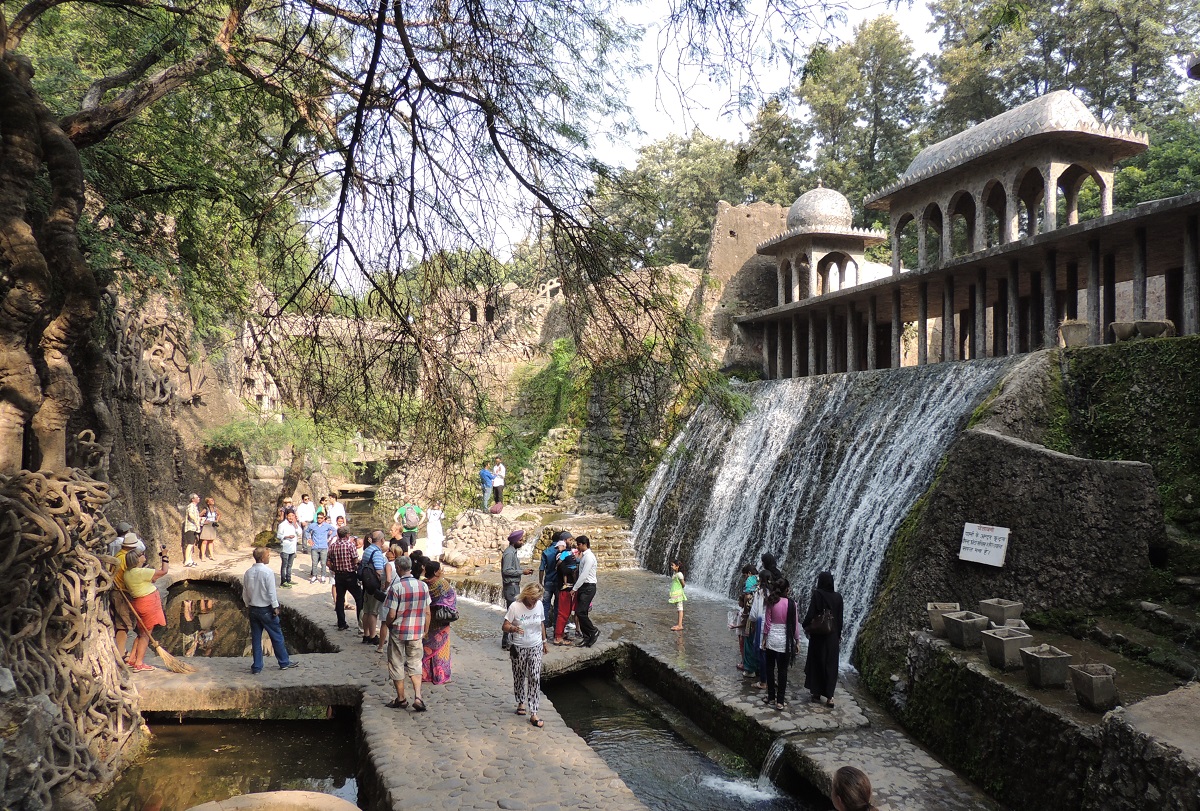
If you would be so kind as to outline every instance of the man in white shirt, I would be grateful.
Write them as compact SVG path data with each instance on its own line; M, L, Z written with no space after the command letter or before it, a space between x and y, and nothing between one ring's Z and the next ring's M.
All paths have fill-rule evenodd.
M267 547L256 547L253 552L254 564L244 573L242 597L249 615L252 652L253 656L251 674L258 674L263 668L262 634L265 629L271 640L275 656L281 670L298 667L299 663L290 660L279 622L279 605L274 574L268 567L269 551Z
M348 523L348 517L344 505L338 501L337 496L331 493L329 496L329 503L327 507L327 519L331 526L336 527L336 518L341 517Z
M599 637L599 631L589 617L590 607L596 593L598 560L590 548L590 540L585 534L575 538L580 554L580 559L577 579L572 589L576 597L576 606L575 610L579 629L583 637L577 647L592 647Z
M297 513L292 513L281 522L277 528L276 537L280 544L281 567L280 572L280 586L284 588L291 588L293 584L291 578L292 566L297 552L298 542L302 534L302 529L299 522Z
M504 503L504 489L506 472L506 468L502 461L500 456L496 456L493 467L493 501L497 503Z
M310 494L304 493L301 498L301 503L295 508L295 513L300 525L302 531L311 523L315 520L316 507L312 502Z

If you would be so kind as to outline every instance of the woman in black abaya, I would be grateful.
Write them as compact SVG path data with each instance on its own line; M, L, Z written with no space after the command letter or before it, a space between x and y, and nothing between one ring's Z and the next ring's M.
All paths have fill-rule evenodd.
M843 601L841 595L834 591L834 580L831 572L821 572L818 577L816 587L812 592L810 603L802 624L810 640L805 667L805 688L809 690L812 702L819 702L824 696L827 706L833 707L833 695L837 684L840 649L840 640L843 624ZM832 616L832 630L828 633L820 633L820 618L827 608Z

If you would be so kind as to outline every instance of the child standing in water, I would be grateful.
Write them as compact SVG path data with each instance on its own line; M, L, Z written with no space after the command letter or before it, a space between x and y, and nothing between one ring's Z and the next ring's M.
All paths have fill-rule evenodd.
M670 629L678 631L683 630L683 615L684 609L683 605L687 598L685 592L685 578L680 564L677 560L671 562L672 578L669 599L669 603L677 605L678 614L678 623Z

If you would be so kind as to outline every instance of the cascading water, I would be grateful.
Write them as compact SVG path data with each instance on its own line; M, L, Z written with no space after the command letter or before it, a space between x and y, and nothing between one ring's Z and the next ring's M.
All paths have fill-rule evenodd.
M804 604L820 570L831 570L846 607L842 657L846 661L866 617L886 548L906 514L932 481L938 463L970 415L1010 365L1003 359L755 383L749 386L753 408L739 424L732 425L713 409L701 407L673 443L651 479L637 511L633 534L640 561L647 568L665 572L670 559L686 561L688 584L732 595L741 565L772 552Z

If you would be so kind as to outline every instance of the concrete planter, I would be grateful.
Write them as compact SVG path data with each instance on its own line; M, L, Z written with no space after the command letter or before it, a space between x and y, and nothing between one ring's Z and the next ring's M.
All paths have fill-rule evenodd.
M990 630L985 630L981 632L983 646L989 662L992 666L1003 671L1014 670L1022 668L1021 647L1029 645L1033 638L1030 634L1011 628L999 628Z
M1033 647L1020 648L1020 653L1028 684L1035 688L1064 687L1068 677L1068 668L1072 659L1071 655L1051 645L1044 644Z
M1139 335L1144 338L1173 337L1175 334L1175 327L1173 322L1169 320L1147 320L1135 322Z
M1064 345L1068 348L1080 347L1090 345L1091 323L1084 321L1069 321L1061 324L1059 329Z
M999 598L979 601L979 613L984 615L997 626L1005 626L1008 620L1014 620L1019 619L1024 607L1023 603Z
M960 611L947 613L943 615L946 631L946 635L953 646L965 649L978 648L982 640L982 632L987 628L988 620L985 616L968 611Z
M1079 704L1089 709L1104 712L1114 708L1118 702L1117 691L1115 685L1116 669L1109 665L1097 663L1070 666L1070 676Z
M961 610L960 603L938 602L927 603L927 610L932 633L935 637L946 637L945 625L943 618L945 613L957 612Z
M1024 632L1029 633L1030 629L1028 625L1024 620L1018 619L1010 619L1005 622L1003 626L997 626Z
M1117 342L1119 342L1131 340L1137 336L1137 327L1135 322L1113 322L1109 325Z

